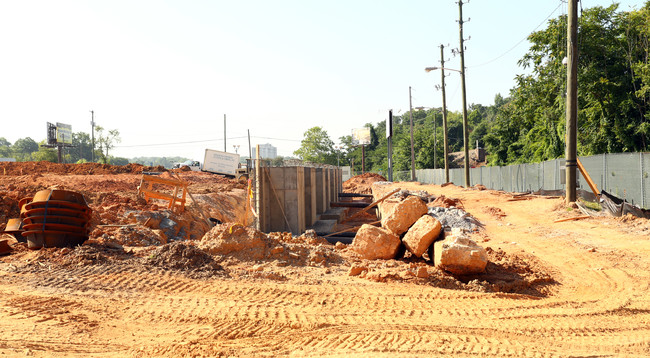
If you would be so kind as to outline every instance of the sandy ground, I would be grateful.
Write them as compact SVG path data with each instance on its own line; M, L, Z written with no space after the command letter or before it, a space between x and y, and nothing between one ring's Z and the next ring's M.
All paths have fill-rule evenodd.
M441 272L423 260L413 258L372 262L357 259L344 247L324 244L319 240L279 233L269 240L269 249L262 259L253 260L239 255L208 255L199 249L199 238L191 238L184 247L133 240L134 246L125 245L127 233L94 230L89 243L75 249L45 249L33 251L13 242L14 252L0 261L0 354L7 356L207 357L222 356L424 356L488 356L561 357L650 356L650 223L636 218L596 218L554 223L558 219L582 215L565 207L560 199L536 197L514 201L509 193L395 182L392 186L460 199L462 206L485 226L471 237L490 252L491 265L485 277L457 278ZM139 180L138 174L64 175L39 174L36 178L20 174L0 176L0 192L3 196L3 216L15 213L10 201L32 190L57 183L86 193L95 212L94 225L128 222L134 218L121 210L121 205L144 212L161 210L143 203L133 194ZM207 206L212 202L211 216L237 220L246 214L227 214L240 207L246 192L240 184L225 182L203 174L182 173ZM111 196L93 191L95 186L119 196L112 207L102 200ZM362 266L369 271L362 276L348 276L351 266ZM186 217L170 217L178 222L198 221L196 212ZM185 223L190 233L200 234L200 224ZM425 266L429 277L417 278L412 272ZM110 189L112 185L122 187L120 192ZM101 210L106 205L113 216Z

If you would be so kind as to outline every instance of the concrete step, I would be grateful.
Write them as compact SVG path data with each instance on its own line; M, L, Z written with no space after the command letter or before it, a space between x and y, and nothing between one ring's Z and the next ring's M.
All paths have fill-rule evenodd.
M348 208L340 207L332 207L332 208L323 213L319 215L319 220L335 220L339 222L343 219L345 212Z

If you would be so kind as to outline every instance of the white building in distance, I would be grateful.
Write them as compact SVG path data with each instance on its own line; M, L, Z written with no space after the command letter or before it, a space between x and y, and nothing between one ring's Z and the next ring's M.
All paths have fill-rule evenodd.
M264 144L260 144L259 146L260 150L260 158L269 159L275 159L277 156L277 148L272 145L268 143ZM252 150L253 158L257 158L256 147L252 147Z

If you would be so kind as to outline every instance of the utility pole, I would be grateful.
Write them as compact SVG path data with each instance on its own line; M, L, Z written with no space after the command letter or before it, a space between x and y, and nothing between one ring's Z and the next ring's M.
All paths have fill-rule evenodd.
M392 108L389 112L389 116L386 125L386 129L388 156L388 167L387 171L388 177L388 181L393 182L392 163L392 125L393 119L392 121L393 113L392 115Z
M411 153L411 180L414 181L416 180L415 170L414 147L413 124L412 109L412 105L411 86L409 86L409 105L410 111L409 109L410 119L410 143L411 149L410 147Z
M463 131L464 153L465 185L466 189L470 187L470 174L469 159L468 136L468 122L467 115L466 92L465 74L464 53L463 23L462 9L463 1L459 0L459 24L460 46L461 80L463 108Z
M91 129L92 127L91 134L92 147L91 154L92 162L95 162L94 153L95 148L94 129L95 125L94 118L94 112L95 111L91 110Z
M253 159L252 156L252 150L250 138L250 131L251 130L247 129L248 137L248 141L249 155L249 159Z
M444 45L440 44L441 56L441 79L442 97L443 131L443 141L444 151L443 149L444 156L445 178L445 183L450 182L449 175L448 150L447 111L446 106L445 78L444 65Z
M224 114L224 152L227 152L226 147L226 114Z
M576 201L576 177L577 155L577 62L578 58L577 49L577 4L578 0L570 0L568 16L567 37L567 55L568 53L567 73L566 127L565 171L566 177L566 204Z

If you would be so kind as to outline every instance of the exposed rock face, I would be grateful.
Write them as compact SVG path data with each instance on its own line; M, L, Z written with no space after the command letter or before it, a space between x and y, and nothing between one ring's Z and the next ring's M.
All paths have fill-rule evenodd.
M364 224L358 231L350 247L354 251L360 255L365 259L391 259L395 257L401 243L399 237L384 229L367 224Z
M440 234L442 226L438 220L428 215L424 215L419 218L408 231L402 240L407 250L417 257L421 257L422 255L438 236Z
M456 237L452 236L443 240L434 243L434 264L445 270L457 275L465 275L481 273L485 272L485 268L488 261L487 254L484 248L478 245L470 239L465 237Z
M421 217L426 214L428 209L425 203L419 198L414 196L410 196L393 207L392 211L387 216L383 217L381 222L382 226L397 235L399 235L407 231L411 225L417 221Z

